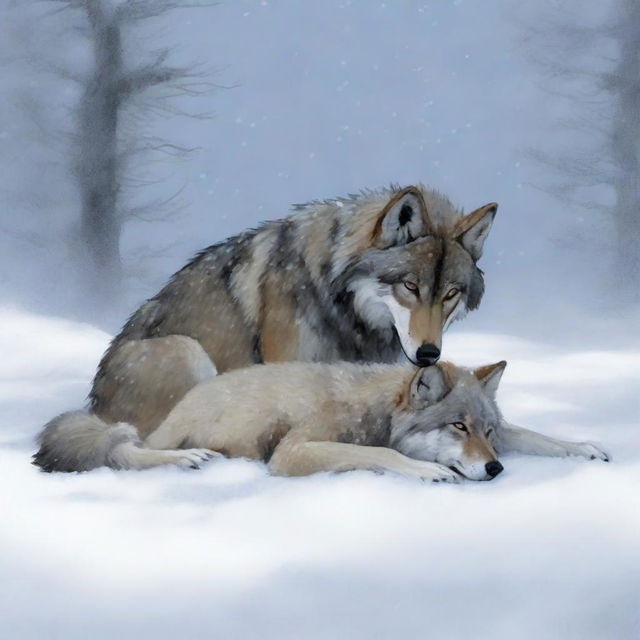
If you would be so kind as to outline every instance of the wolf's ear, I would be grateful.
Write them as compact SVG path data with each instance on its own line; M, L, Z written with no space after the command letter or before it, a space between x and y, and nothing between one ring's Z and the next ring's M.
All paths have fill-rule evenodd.
M496 363L482 366L475 369L473 373L481 383L485 391L490 397L494 398L496 394L502 375L506 367L507 363L505 360Z
M384 249L394 246L404 245L417 238L432 234L433 230L422 193L417 187L409 186L395 193L382 210L377 221L374 233L374 244L377 248Z
M484 243L490 231L498 206L496 203L490 203L470 213L457 222L453 229L451 234L453 238L458 240L469 253L475 262L482 256Z
M411 404L414 406L422 406L434 404L446 395L448 389L444 374L440 368L436 365L432 365L418 370L411 383L410 392Z

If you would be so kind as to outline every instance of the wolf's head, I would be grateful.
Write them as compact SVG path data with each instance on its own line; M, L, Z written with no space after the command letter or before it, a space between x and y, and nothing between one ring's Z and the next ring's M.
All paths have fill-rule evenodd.
M405 355L417 366L427 366L436 362L440 355L443 331L453 320L478 307L484 290L482 271L476 266L497 210L496 203L488 204L463 217L445 197L421 187L408 187L394 193L379 213L371 242L372 246L360 255L348 287L353 294L355 310L365 323L374 328L394 327Z
M412 378L397 414L392 417L392 446L409 457L443 464L470 480L491 480L503 470L494 448L500 427L501 415L495 401L495 393L507 362L502 361L470 371L444 363L418 370Z

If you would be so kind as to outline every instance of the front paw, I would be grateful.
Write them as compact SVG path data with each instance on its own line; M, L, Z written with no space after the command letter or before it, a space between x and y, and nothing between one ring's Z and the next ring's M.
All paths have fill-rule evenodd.
M173 451L174 457L171 463L179 467L195 469L199 469L201 465L217 457L223 457L217 452L206 449L193 448Z
M453 483L461 483L462 479L460 475L443 465L437 463L425 462L421 462L413 471L416 477L417 477L424 481Z
M580 456L590 460L601 460L605 462L610 462L610 455L594 444L589 442L585 442L583 443L576 443L574 450L570 452L574 455Z

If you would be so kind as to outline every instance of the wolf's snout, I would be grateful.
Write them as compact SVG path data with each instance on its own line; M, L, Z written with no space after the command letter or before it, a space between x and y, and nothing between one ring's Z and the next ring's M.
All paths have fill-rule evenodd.
M416 350L416 361L419 366L429 366L436 363L440 356L440 349L436 345L430 344L423 344Z
M495 460L487 463L486 462L485 469L487 473L492 479L502 472L504 468L502 464L499 461Z

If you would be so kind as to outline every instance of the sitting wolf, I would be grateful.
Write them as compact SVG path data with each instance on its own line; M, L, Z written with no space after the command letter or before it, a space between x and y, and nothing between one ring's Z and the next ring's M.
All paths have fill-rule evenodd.
M509 451L556 456L576 455L606 461L608 456L593 444L563 442L505 423L496 404L495 395L506 361L469 371L444 362L421 369L410 364L286 363L249 367L201 382L176 405L164 422L148 435L142 447L139 430L128 424L107 425L94 416L80 412L64 414L49 422L40 437L40 449L34 461L45 470L80 471L102 466L140 469L165 464L193 467L215 454L268 461L270 472L281 475L307 475L315 472L366 469L437 481L454 482L463 477L473 480L490 480L504 469L497 456Z
M132 315L103 356L90 393L90 411L108 422L125 421L136 425L144 435L158 425L191 387L212 375L256 363L287 361L331 361L394 362L403 354L418 366L432 365L440 356L442 330L451 322L479 305L484 289L482 273L477 265L498 206L490 203L465 216L440 194L421 185L367 192L343 199L299 205L293 216L273 221L205 249L172 277L166 286Z

